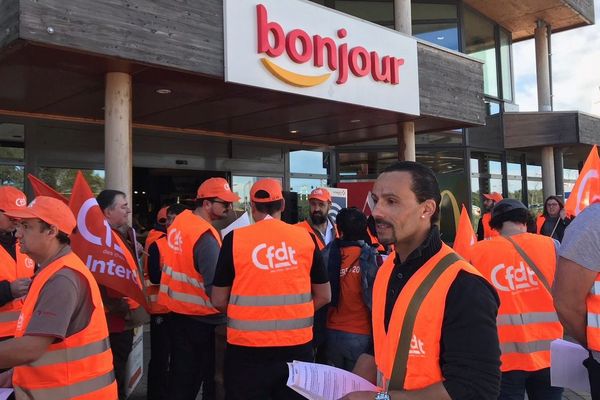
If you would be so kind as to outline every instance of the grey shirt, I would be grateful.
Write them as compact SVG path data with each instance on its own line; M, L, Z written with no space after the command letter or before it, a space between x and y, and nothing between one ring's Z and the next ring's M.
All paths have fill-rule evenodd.
M565 232L559 252L559 256L572 261L592 271L600 272L600 203L590 205L586 208L570 223ZM600 352L594 351L594 358L600 362Z
M85 277L80 273L69 268L61 268L43 286L37 300L32 316L26 329L25 335L36 336L48 336L55 337L59 341L79 332L88 325L94 308L88 283ZM72 250L67 245L54 259L64 256ZM46 267L40 265L40 270Z
M209 297L211 294L214 278L217 262L220 250L220 246L212 233L206 231L198 240L194 246L194 268L203 276L205 291ZM193 318L206 323L217 325L226 323L226 317L222 314L213 314L215 315L203 316L194 316Z

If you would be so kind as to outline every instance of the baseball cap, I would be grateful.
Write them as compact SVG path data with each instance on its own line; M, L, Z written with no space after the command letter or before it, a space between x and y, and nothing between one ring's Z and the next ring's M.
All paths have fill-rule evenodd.
M27 202L25 194L18 189L14 187L10 186L0 186L0 210L5 211L15 210L24 208L27 206Z
M519 200L507 198L500 201L496 204L492 210L491 214L492 218L499 216L514 210L521 209L528 210L526 206L521 202Z
M167 218L167 211L168 207L163 207L158 211L156 219L159 224L163 224L166 222Z
M254 183L251 188L250 195L251 200L255 202L270 202L279 200L283 199L282 187L279 181L275 179L269 178L264 178L266 179L261 179ZM265 198L257 198L256 193L261 190L266 192L270 195Z
M331 202L331 196L329 191L325 188L316 188L309 194L308 199L315 199L326 202Z
M17 210L8 211L4 214L12 218L25 219L38 218L47 223L55 226L62 232L70 235L76 226L76 220L70 208L63 201L47 196L37 196L27 207Z
M218 198L225 201L230 202L234 202L240 199L236 194L232 192L228 182L223 178L217 177L219 178L212 178L208 179L201 184L198 189L197 194L197 198Z
M486 197L484 198L491 200L495 202L500 202L503 198L503 197L500 193L496 192L491 192L493 193L483 194L483 197Z

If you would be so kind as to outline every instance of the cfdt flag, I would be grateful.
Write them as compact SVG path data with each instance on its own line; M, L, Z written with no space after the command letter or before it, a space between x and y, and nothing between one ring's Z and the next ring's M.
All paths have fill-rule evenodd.
M571 192L565 204L565 209L569 215L576 216L585 208L591 204L600 201L600 160L596 146L594 146L587 159Z
M68 204L69 200L50 186L43 181L31 174L28 174L28 179L31 185L34 192L35 196L46 196L55 198L62 201L66 204Z
M454 243L453 248L459 255L466 259L470 257L471 248L477 239L468 213L463 203L458 225L456 230L456 234Z
M89 186L82 173L78 172L72 191L69 205L77 220L77 231L71 237L71 245L73 250L85 263L96 279L98 283L107 287L131 299L148 309L135 258L119 236L113 232L105 218Z

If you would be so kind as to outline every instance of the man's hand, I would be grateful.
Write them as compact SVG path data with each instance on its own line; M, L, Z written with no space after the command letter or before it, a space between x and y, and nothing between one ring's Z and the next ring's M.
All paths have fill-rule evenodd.
M374 400L377 394L376 392L366 391L362 391L358 392L352 392L341 398L341 400Z
M10 287L12 296L16 299L25 296L28 292L31 283L31 279L29 278L21 278L23 279L18 279L10 283Z

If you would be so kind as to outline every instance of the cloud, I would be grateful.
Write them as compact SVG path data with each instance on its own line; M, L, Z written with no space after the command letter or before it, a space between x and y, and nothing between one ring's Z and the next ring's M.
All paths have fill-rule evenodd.
M600 115L600 75L598 66L600 65L600 25L593 25L564 32L553 34L551 43L554 104L554 110L577 110ZM534 40L524 42L518 43L513 46L513 57L515 88L515 101L522 111L537 111L537 92L535 70L535 55ZM596 2L595 7L596 19L600 18L600 2Z

